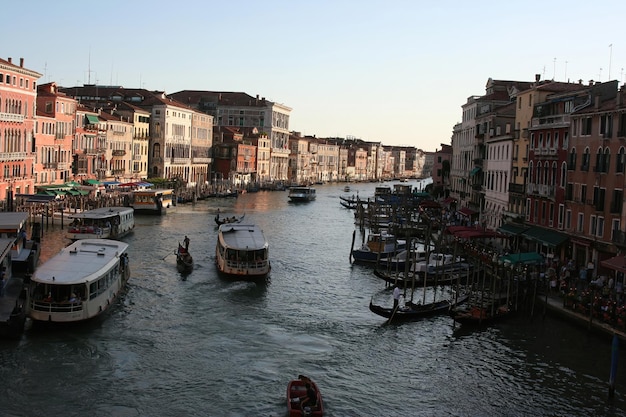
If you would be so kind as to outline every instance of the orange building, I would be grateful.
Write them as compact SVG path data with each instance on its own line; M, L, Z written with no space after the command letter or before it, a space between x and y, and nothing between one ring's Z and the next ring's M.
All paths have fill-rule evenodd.
M10 211L13 207L13 195L22 193L27 194L34 193L33 165L35 157L35 115L37 92L37 81L42 75L24 67L24 59L20 58L19 66L12 63L12 58L6 60L0 59L0 197L1 205L7 205Z

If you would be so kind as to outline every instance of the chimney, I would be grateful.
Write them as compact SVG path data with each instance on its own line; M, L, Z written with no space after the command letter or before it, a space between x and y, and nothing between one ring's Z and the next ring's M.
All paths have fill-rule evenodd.
M540 80L541 75L539 74L535 74L535 81L537 82L541 81Z
M8 63L10 63L11 65L12 61L12 57L9 57L8 59Z
M20 67L22 67L23 69L24 65L24 58L20 58Z
M594 84L594 80L589 80L589 86L593 86Z
M579 79L578 82L579 85L582 85L582 79Z

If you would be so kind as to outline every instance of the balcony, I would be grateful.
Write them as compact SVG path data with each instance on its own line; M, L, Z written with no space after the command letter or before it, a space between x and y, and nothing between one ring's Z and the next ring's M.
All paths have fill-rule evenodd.
M0 153L0 162L18 161L23 160L26 158L27 153L25 152L2 152L4 153Z
M126 151L124 150L113 150L112 152L112 156L124 156L126 155Z
M58 167L58 163L56 162L44 162L43 165L44 169L57 169Z
M125 174L125 170L123 169L115 169L110 171L113 173L111 174L116 175L123 175Z
M553 115L533 118L530 126L534 128L539 127L565 127L569 126L570 122L570 116L565 114L561 115Z
M524 194L525 190L524 184L510 183L509 184L509 192L512 193Z
M0 121L5 122L10 122L23 123L25 118L23 115L19 114L10 113L6 113L0 112Z
M87 148L83 150L83 153L87 155L94 155L98 154L98 150L94 148Z

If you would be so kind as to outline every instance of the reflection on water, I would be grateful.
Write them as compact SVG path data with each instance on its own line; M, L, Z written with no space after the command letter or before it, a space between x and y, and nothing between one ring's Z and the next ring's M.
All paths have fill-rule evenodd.
M28 331L19 342L0 344L2 389L1 415L146 416L156 415L281 416L286 413L286 382L300 374L310 375L321 387L328 416L433 416L624 415L623 385L626 381L623 364L619 369L616 397L612 403L607 401L611 343L554 318L517 318L480 331L459 328L445 315L416 322L390 325L367 309L370 299L385 287L367 266L349 264L349 255L354 227L354 213L340 206L338 196L345 195L342 185L317 186L317 200L308 204L288 204L287 192L264 192L245 194L236 199L215 199L178 207L165 217L137 217L137 228L128 238L132 275L128 291L106 319L57 331ZM268 283L235 282L219 278L214 269L214 250L217 228L213 219L218 210L225 215L246 213L245 222L259 223L270 243L272 272ZM196 268L184 279L176 272L174 250L187 234ZM48 258L65 245L61 230L44 228L42 259ZM374 184L353 184L350 193L364 198L373 195Z

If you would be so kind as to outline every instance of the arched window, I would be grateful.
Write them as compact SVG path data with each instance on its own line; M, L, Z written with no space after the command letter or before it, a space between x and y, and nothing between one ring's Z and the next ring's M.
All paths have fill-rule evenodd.
M567 165L569 170L575 170L576 166L576 158L577 160L576 153L576 149L574 148L572 148L570 155L569 153L569 158L568 163Z
M567 165L566 163L562 163L561 174L560 182L560 186L563 188L565 188L566 183L567 169Z
M601 171L605 173L609 172L610 162L610 151L609 147L606 147L604 151L603 170Z
M588 147L584 149L581 167L581 171L589 171L590 157L590 151Z
M550 185L554 186L556 185L557 177L557 163L555 160L552 165L552 176L549 182L550 184Z
M604 160L603 156L603 152L602 148L598 148L596 155L596 158L594 170L596 172L603 172L603 164Z
M533 182L533 161L530 161L529 165L528 174L528 184L532 184Z
M624 173L625 157L625 151L624 147L620 147L617 157L616 164L616 168L615 172L618 173Z

